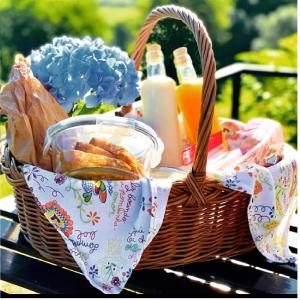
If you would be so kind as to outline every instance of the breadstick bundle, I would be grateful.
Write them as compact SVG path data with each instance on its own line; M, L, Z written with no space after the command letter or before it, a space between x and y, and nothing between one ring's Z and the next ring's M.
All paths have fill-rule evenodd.
M48 128L47 134L44 145L44 152L47 153L51 152L54 170L56 172L80 179L93 180L135 180L140 178L149 176L151 169L156 167L160 162L163 149L163 144L152 128L145 124L136 120L116 116L94 115L86 115L68 118Z
M89 143L77 142L74 150L67 150L60 152L60 162L56 170L64 174L70 174L77 178L81 179L98 180L102 179L119 180L123 180L138 179L144 176L144 172L142 164L128 151L123 147L112 143L106 140L97 138L92 138Z

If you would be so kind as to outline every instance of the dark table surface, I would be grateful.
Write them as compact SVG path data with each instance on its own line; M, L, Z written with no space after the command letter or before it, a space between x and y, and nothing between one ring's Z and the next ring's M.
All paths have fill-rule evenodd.
M285 297L297 297L297 264L277 264L269 262L256 250L249 253L232 258L223 258L208 262L191 264L169 269L134 271L125 288L119 296L127 297L142 296L176 296L180 297L199 296L213 297L224 296L245 296L259 297L281 295ZM1 279L8 282L42 294L56 294L77 296L106 297L108 296L91 286L82 274L73 270L54 264L43 258L26 242L20 230L17 214L1 210ZM290 242L292 252L297 253L297 228L294 224L290 229ZM3 297L9 296L2 292Z

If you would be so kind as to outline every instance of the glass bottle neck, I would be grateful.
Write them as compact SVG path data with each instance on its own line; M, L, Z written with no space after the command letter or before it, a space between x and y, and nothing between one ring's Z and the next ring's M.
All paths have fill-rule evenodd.
M155 63L148 63L147 66L147 77L151 77L160 75L162 76L166 76L166 72L165 67L163 60Z
M176 67L177 75L179 82L180 83L186 83L193 82L197 80L197 75L193 66L191 62L188 63L180 66L177 65Z

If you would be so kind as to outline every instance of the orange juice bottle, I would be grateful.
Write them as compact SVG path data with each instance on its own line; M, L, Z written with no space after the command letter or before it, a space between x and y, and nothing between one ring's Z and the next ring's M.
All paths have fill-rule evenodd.
M183 116L183 119L187 134L192 145L197 143L198 128L199 124L202 98L202 79L198 78L192 63L192 61L185 47L177 48L173 53L174 55L174 61L177 73L179 84L176 89L176 102ZM208 148L209 151L214 148L222 144L222 130L215 110L214 112L211 135Z

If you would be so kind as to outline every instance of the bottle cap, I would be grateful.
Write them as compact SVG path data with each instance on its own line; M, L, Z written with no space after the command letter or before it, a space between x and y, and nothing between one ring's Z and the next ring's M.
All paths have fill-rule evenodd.
M156 43L151 43L153 44L147 44L147 52L157 51L161 51L161 47L160 45Z
M174 58L174 61L175 65L180 66L184 66L191 62L191 59L187 51L187 48L185 47L181 47L176 49L173 51Z
M187 49L186 47L181 47L176 49L173 51L173 53L175 58L182 55L186 55L188 54Z
M161 46L159 44L153 43L155 44L147 44L147 48L146 59L147 63L159 63L162 59L163 61L163 54L161 50Z

